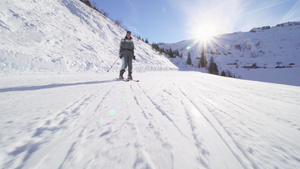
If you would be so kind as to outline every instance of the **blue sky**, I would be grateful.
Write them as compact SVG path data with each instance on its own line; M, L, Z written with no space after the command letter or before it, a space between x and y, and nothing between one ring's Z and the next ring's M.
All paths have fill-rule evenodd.
M133 32L134 35L140 35L144 38L148 38L149 42L159 42L174 43L179 41L198 37L204 35L216 35L241 31L248 31L254 27L269 26L275 26L276 24L291 21L300 21L300 0L90 0L99 10L103 10L108 13L110 18L121 20L123 26Z

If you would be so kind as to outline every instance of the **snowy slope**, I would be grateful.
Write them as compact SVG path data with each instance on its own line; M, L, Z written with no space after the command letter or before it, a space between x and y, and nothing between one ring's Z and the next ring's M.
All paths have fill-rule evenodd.
M21 1L1 0L0 5L0 72L50 72L102 72L108 70L118 57L118 52L121 39L125 37L125 31L116 25L110 20L85 5L78 0L61 0L41 1L29 0ZM153 51L149 45L134 38L136 60L134 63L134 72L140 72L154 70L169 70L178 69L169 60ZM112 71L119 71L121 62L120 58L112 69Z
M300 87L220 77L198 72L162 71L179 69L165 57L154 52L149 45L134 39L137 59L134 63L134 78L139 79L140 83L117 81L113 80L120 66L119 60L110 73L105 72L117 58L119 43L125 32L100 14L93 11L77 0L55 0L47 1L25 0L0 0L0 7L0 168L70 169L154 168L163 169L184 168L231 169L300 168L300 147L298 143L300 139ZM240 63L247 62L247 58ZM185 67L181 64L180 69ZM159 70L154 72L148 70Z
M300 139L300 87L274 84L227 78L196 72L174 72L152 72L136 74L136 77L140 79L139 83L134 82L112 81L111 76L105 75L76 74L72 75L40 75L5 77L0 80L0 168L58 168L91 169L144 168L177 169L185 168L232 169L247 168L251 169L280 168L291 169L300 168L300 147L298 143Z
M208 62L212 56L219 67L219 74L222 70L229 71L238 78L285 84L300 86L300 22L292 22L290 23L279 24L273 27L254 28L248 32L240 32L222 35L214 37L213 41L208 44L206 56ZM195 59L201 57L202 47L202 42L198 39L191 39L172 44L167 44L161 43L159 47L167 49L172 48L172 50L178 49L180 53L183 53L184 59L170 59L183 70L189 68L185 65L188 52L191 52L191 56L194 67L198 67L199 59ZM245 66L251 66L255 64L260 68L254 69L245 68ZM277 62L281 62L280 66L284 68L275 69L278 65ZM192 47L187 51L188 46Z

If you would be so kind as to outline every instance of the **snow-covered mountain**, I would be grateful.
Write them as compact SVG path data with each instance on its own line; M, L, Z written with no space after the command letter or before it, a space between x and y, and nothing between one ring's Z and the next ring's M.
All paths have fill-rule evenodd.
M273 27L267 26L260 28L254 28L247 32L239 32L213 37L212 41L207 43L206 58L208 62L212 56L219 67L219 74L222 71L229 71L238 78L263 81L277 83L296 85L300 86L300 22L291 22L289 23L279 24ZM183 54L183 59L178 58L170 60L181 69L187 69L186 63L188 52L190 52L194 70L200 70L197 69L203 48L203 42L199 39L191 39L171 44L159 43L160 48L176 50Z
M125 30L116 25L109 19L84 4L78 0L61 0L41 1L29 0L21 1L1 0L0 5L0 72L7 72L17 71L28 72L47 72L51 71L58 72L100 72L108 70L118 57L118 52L121 39L125 37ZM178 69L166 57L154 52L149 45L134 38L136 61L134 64L134 72L141 72L151 70L169 70ZM112 71L119 71L121 62L120 59L112 69Z
M282 168L289 169L300 168L300 147L298 143L300 139L300 86L294 86L221 77L195 71L163 71L178 69L164 56L153 51L149 45L134 39L137 59L134 63L134 77L141 82L127 82L114 80L121 63L117 57L120 38L124 36L125 31L118 27L111 21L84 5L78 0L51 0L47 1L27 0L0 0L0 157L0 169L51 169L55 168L64 169L131 169L177 169L188 168L211 169L257 169ZM105 72L116 59L119 61L110 73ZM252 58L245 55L239 63L244 63ZM228 50L220 48L219 52L231 51L239 53L228 46ZM279 70L297 70L298 61L291 68ZM261 73L265 69L254 69ZM240 46L248 54L246 47ZM180 65L180 69L184 69L186 65ZM280 69L266 69L272 71Z

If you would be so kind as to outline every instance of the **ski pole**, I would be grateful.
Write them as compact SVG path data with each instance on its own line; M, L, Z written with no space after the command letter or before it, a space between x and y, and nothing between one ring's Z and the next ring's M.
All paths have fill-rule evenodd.
M111 68L112 68L119 58L116 59L116 60L107 71L108 72L109 72Z

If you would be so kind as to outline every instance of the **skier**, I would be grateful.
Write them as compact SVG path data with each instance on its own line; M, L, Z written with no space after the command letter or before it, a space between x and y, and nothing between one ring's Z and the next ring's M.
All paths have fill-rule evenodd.
M125 79L123 77L124 72L128 65L128 80L132 80L132 59L136 60L135 59L134 50L134 45L132 40L131 33L130 31L127 31L127 33L124 39L121 40L119 54L120 59L122 59L122 65L119 76L120 81L121 80Z

